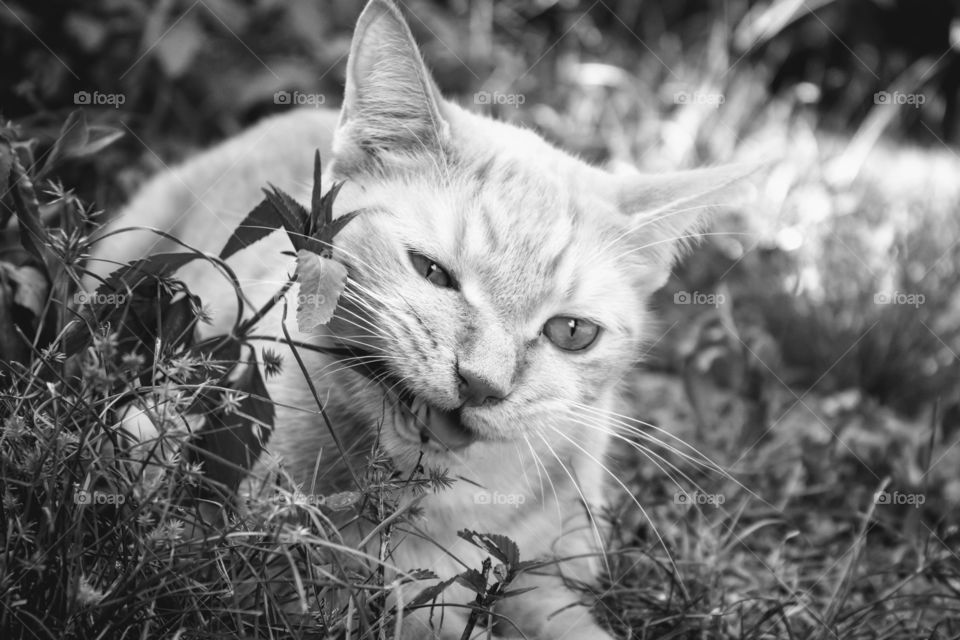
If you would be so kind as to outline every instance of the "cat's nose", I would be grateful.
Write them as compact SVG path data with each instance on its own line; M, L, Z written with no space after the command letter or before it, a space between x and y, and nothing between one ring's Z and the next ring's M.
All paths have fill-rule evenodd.
M465 405L470 406L478 406L499 401L508 396L509 390L497 384L468 368L459 367L459 394Z

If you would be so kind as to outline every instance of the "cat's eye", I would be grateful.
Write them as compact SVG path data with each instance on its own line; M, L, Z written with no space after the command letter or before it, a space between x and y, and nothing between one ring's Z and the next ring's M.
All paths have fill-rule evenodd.
M411 251L409 254L411 262L417 272L427 280L438 287L449 288L455 287L455 283L452 277L444 268L434 261L424 255Z
M593 345L600 333L600 328L596 323L583 319L565 316L556 316L547 321L543 328L543 334L555 345L559 348L566 351L581 351Z

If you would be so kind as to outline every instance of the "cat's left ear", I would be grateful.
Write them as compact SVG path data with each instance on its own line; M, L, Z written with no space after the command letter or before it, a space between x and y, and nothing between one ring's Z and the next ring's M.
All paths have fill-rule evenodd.
M615 177L619 209L630 218L632 229L631 235L637 254L651 267L645 278L650 293L665 284L675 261L697 241L713 210L747 204L755 190L751 179L763 166L740 164L670 173L645 175L635 174Z

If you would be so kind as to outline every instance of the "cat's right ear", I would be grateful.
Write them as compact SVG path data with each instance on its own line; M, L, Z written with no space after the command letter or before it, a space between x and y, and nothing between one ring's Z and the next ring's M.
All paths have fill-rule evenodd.
M360 162L384 152L415 153L425 151L432 153L441 151L449 135L449 126L442 114L442 98L424 63L408 25L397 7L389 0L371 0L358 18L348 59L344 100L334 150L341 164L354 160Z

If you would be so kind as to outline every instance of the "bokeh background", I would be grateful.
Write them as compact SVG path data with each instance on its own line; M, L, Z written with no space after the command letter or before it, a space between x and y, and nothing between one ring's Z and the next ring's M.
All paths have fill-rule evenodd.
M653 301L663 321L634 379L627 381L630 415L666 427L735 475L764 500L679 525L672 487L658 489L656 468L627 454L622 479L651 509L654 521L698 577L690 583L700 586L679 608L666 603L646 587L661 574L618 579L609 609L613 626L646 620L655 612L675 630L704 629L692 622L738 594L777 594L775 604L754 610L753 621L798 605L810 626L868 633L862 637L913 637L898 634L907 626L928 631L949 618L956 625L956 508L960 507L960 0L398 0L445 95L470 107L530 127L594 163L630 164L652 172L734 161L766 161L750 205L718 211L711 234ZM296 101L338 107L352 27L364 3L357 0L5 0L0 4L0 112L35 138L39 157L50 148L69 112L82 107L89 122L125 134L115 144L60 171L63 182L110 215L152 174ZM925 497L925 509L881 507L871 498L879 486ZM774 517L785 529L737 551L741 542ZM645 523L624 525L624 546L650 538ZM869 538L860 517L873 504ZM871 541L848 557L851 539ZM890 606L892 592L909 604ZM683 466L675 450L661 453Z

